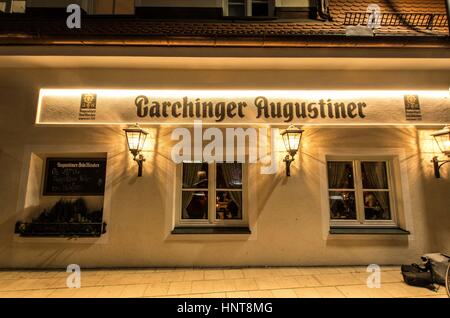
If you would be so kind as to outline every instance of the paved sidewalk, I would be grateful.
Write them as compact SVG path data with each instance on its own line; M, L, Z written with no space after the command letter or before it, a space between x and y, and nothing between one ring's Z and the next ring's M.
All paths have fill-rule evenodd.
M81 289L70 289L66 287L66 279L69 274L64 271L0 271L0 297L13 298L24 298L37 297L41 298L118 297L217 297L221 298L250 297L262 297L339 298L381 297L385 298L400 297L429 297L448 298L443 286L436 292L423 288L412 287L403 283L399 266L384 266L381 275L381 288L367 288L366 283L368 274L365 267L284 267L262 268L164 268L103 270L84 270L81 274Z

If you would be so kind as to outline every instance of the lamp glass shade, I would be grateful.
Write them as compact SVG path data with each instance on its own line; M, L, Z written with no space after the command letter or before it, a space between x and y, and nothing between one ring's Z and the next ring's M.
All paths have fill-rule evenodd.
M432 134L441 152L447 155L448 156L450 156L450 126L447 126L442 129Z
M299 148L303 131L303 130L291 125L290 127L283 132L282 131L282 136L285 147L287 152L292 156L294 156L297 152Z
M124 129L124 130L126 134L127 141L130 152L135 156L143 149L148 132L142 129L138 126L134 126L129 128Z

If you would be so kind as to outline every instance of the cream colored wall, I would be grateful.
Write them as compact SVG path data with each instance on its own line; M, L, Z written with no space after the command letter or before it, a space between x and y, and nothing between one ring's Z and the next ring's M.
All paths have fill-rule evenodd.
M314 6L314 1L312 0L276 0L276 6L279 7L307 7Z
M116 0L115 2L112 0L98 0L93 2L93 14L134 14L134 5L135 5L133 0Z
M450 252L450 220L448 208L450 188L448 166L443 168L444 179L433 179L430 160L434 153L428 135L430 131L411 128L310 128L305 133L300 160L295 160L291 177L286 179L282 165L277 175L261 175L250 172L250 181L254 200L251 204L250 221L253 232L252 236L175 236L170 234L173 217L175 166L169 159L171 127L151 129L156 141L147 152L143 178L136 178L136 166L131 159L120 127L36 127L34 123L38 91L42 87L157 88L181 87L186 88L303 88L331 89L336 88L434 88L450 84L450 73L442 71L415 71L413 77L409 71L302 71L200 70L72 69L0 69L0 166L2 170L0 181L0 267L64 267L74 262L84 267L115 266L169 266L278 265L385 264L413 262L424 252L437 251ZM72 145L79 148L86 147L108 152L109 197L108 234L99 242L89 240L87 244L82 241L19 239L13 235L14 224L22 215L20 199L24 194L20 187L29 168L25 165L31 148L48 149L66 148ZM321 213L322 205L319 172L324 163L320 159L320 149L325 147L342 148L399 148L405 153L402 163L406 168L409 187L410 217L412 236L325 236L322 230L327 221Z
M441 168L441 179L436 179L432 176L429 168L430 162L430 154L439 155L440 159L446 159L435 148L435 143L431 140L427 131L418 131L418 135L421 140L427 140L427 142L423 142L421 150L425 154L421 158L420 164L422 169L426 169L428 173L423 179L424 189L426 189L426 199L424 202L426 211L432 211L429 215L429 224L431 232L431 245L430 249L436 252L443 252L450 256L450 167L448 163ZM442 205L434 204L441 203Z

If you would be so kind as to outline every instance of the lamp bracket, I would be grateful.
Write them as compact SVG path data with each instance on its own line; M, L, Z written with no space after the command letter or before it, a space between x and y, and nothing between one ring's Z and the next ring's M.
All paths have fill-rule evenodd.
M295 160L294 157L294 156L287 154L283 160L286 164L286 176L290 177L290 167L291 163Z
M138 166L138 177L141 177L142 175L143 166L143 162L146 160L143 155L139 153L138 155L134 156L133 160L137 162Z
M133 160L138 161L136 162L141 162L146 161L146 160L142 154L141 153L137 154L136 156L134 156Z
M437 156L436 156L434 157L433 157L432 161L434 168L434 173L436 178L440 178L440 168L445 164L450 162L450 160L439 160Z

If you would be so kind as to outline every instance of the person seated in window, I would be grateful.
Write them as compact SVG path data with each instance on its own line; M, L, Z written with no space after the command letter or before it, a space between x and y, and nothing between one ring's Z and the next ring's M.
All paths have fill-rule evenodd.
M227 213L227 218L229 219L233 219L238 218L238 213L239 209L236 203L232 200L231 199L228 203L227 208L228 212Z
M207 172L202 170L197 172L197 177L198 181L194 182L193 186L197 188L208 188L208 183Z
M374 194L370 192L370 193L365 194L364 198L365 214L366 219L371 219L375 220L380 219L384 219L384 210L381 206L381 205L379 201Z
M216 200L217 218L220 219L233 219L238 217L239 208L238 208L237 204L233 201L228 192L225 192L220 195L217 196Z
M205 219L207 218L208 208L208 199L206 194L201 192L196 192L193 196L190 203L189 204L186 209L189 218L194 219Z
M238 207L234 201L233 201L228 192L225 192L223 195L223 199L221 200L225 203L226 207L226 212L225 217L228 219L233 219L237 217L238 215Z
M342 201L334 200L331 206L331 218L334 219L338 219L343 218L344 205Z
M332 218L335 219L354 219L356 216L356 212L354 208L354 197L349 194L350 193L343 192L342 191L341 196L336 196L336 197L333 201L332 208L331 206Z

